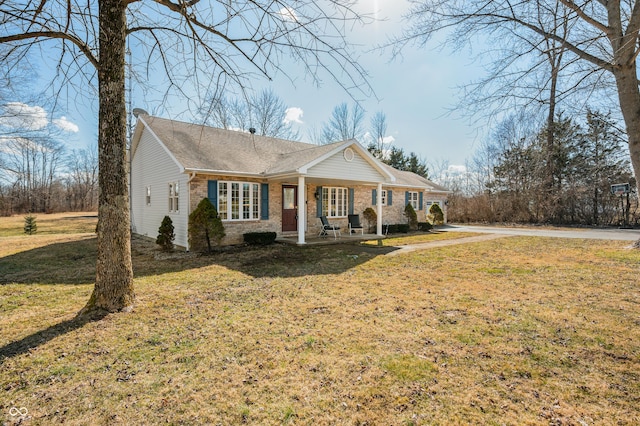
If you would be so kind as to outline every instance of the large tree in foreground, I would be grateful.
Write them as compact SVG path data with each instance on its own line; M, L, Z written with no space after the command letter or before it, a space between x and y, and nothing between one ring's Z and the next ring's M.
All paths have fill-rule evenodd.
M584 89L587 97L599 89L604 89L601 93L615 95L626 126L632 165L636 176L640 176L640 94L637 71L640 29L640 2L633 0L620 1L586 0L580 2L569 0L544 0L513 2L508 0L413 0L409 16L413 23L400 41L400 46L407 41L416 40L423 44L438 32L447 31L453 43L473 42L488 37L497 40L506 40L512 37L551 41L547 45L556 53L563 52L564 73L571 76L571 88L575 90ZM517 73L520 69L509 68L508 64L499 66L493 76L498 77L499 73ZM541 54L539 49L519 51L520 55ZM529 90L535 93L540 87L529 86Z
M182 94L187 80L197 86L196 93L204 93L212 87L222 90L227 83L246 88L255 74L270 77L282 70L281 62L287 54L315 79L322 69L335 78L346 88L363 87L363 73L345 43L344 28L361 18L352 10L353 2L337 0L204 1L194 0L150 0L146 1L104 0L85 2L78 0L7 0L0 3L0 43L8 47L0 61L23 61L33 49L40 48L42 58L51 60L51 66L58 70L58 87L75 84L77 88L87 87L85 94L91 98L97 81L98 112L99 188L98 252L95 288L85 310L127 311L132 309L135 300L131 256L126 161L127 113L125 99L125 57L128 36L134 59L139 57L147 76L154 76L159 69L165 72L169 86Z

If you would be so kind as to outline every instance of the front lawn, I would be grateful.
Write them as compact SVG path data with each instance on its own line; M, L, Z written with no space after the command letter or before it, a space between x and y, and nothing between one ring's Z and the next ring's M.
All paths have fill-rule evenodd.
M626 243L516 237L389 256L391 248L348 245L301 247L280 245L229 251L206 257L182 253L165 255L144 240L133 241L137 302L134 313L112 314L92 323L72 320L90 296L96 240L90 235L43 235L0 237L0 419L7 424L157 424L317 424L321 425L528 424L640 424L640 252L625 248Z

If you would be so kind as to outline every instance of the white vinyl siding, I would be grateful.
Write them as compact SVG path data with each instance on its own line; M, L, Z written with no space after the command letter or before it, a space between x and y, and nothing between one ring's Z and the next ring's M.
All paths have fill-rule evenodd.
M144 129L138 145L132 159L131 180L131 213L132 229L134 233L156 239L158 232L158 228L169 209L168 202L169 184L178 185L178 204L179 210L169 213L173 222L176 237L175 244L183 247L187 247L187 219L188 215L187 200L188 176L181 173L181 169L162 146L149 131Z
M260 216L260 184L247 182L218 181L218 213L221 219L225 221L259 220Z
M309 177L316 177L332 179L358 181L379 182L386 179L378 171L356 152L352 161L348 162L345 160L343 151L341 151L314 166L309 168L307 175Z
M329 218L335 218L346 217L348 210L348 189L341 187L322 187L322 211L323 215Z

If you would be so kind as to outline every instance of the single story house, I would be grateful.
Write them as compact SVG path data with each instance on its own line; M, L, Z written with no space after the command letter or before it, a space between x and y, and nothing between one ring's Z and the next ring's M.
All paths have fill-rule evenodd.
M216 206L224 225L226 235L221 244L242 243L244 233L270 231L282 236L297 236L297 244L305 244L308 235L318 235L321 223L318 217L323 216L346 231L348 214L362 214L367 207L373 207L377 213L376 235L383 235L383 224L405 223L404 210L406 204L411 203L417 212L419 221L425 221L428 208L432 203L439 203L444 212L448 190L416 174L397 170L379 161L354 139L325 145L317 145L261 136L251 133L216 128L155 117L140 112L130 146L130 191L132 232L155 238L164 215L171 217L175 230L175 244L188 249L188 216L205 196Z

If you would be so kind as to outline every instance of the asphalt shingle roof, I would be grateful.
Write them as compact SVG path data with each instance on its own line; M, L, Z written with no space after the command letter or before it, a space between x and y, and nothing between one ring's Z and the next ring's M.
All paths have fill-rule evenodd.
M345 141L326 145L317 145L257 135L239 131L215 128L203 125L183 122L145 115L141 118L157 136L182 166L188 170L211 171L221 171L251 174L275 174L292 172L333 150ZM414 173L397 170L381 162L383 168L389 171L396 179L395 186L425 187L440 191L448 190Z

